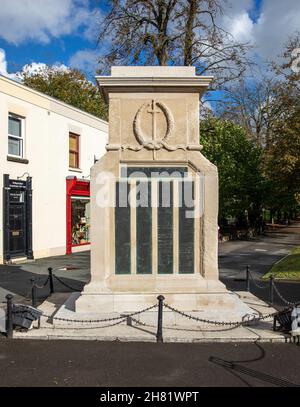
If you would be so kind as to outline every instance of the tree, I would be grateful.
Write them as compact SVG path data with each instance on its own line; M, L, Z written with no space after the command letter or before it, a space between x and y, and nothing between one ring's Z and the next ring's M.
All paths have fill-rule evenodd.
M289 38L285 44L281 57L284 61L280 63L273 61L271 65L275 73L279 77L284 78L285 83L290 85L300 91L300 32L296 32Z
M300 92L292 93L282 92L277 100L278 104L285 107L285 111L283 111L281 119L277 121L272 133L272 143L270 143L264 154L264 165L266 177L269 179L272 185L272 193L269 197L268 204L272 211L284 211L286 218L291 217L291 214L296 212L299 208L300 180Z
M289 38L285 46L282 54L283 62L272 63L272 66L278 79L276 85L272 102L280 112L272 127L272 136L270 142L264 152L264 164L265 174L272 184L272 194L270 195L268 204L272 211L285 212L285 218L289 217L299 209L300 180L300 84L300 68L299 64L300 46L300 34L296 33L293 37Z
M168 65L195 65L198 74L208 73L216 76L219 84L239 77L245 70L249 62L246 55L250 45L236 42L231 35L219 25L220 18L223 12L222 1L216 0L109 0L110 10L104 19L101 26L98 40L101 45L108 50L100 62L100 70L105 71L113 64L129 65L133 64Z
M281 218L281 212L285 212L286 219L299 208L300 186L300 91L299 83L300 77L300 66L296 65L300 52L300 36L298 32L294 37L289 39L282 53L283 61L271 64L273 79L263 77L257 81L241 81L227 89L227 97L224 101L224 107L220 109L219 114L221 118L231 120L240 125L245 129L249 137L262 147L262 165L263 175L269 188L265 197L264 206L270 209L272 213L279 212L277 217Z
M20 80L27 86L46 94L103 119L106 120L108 115L106 106L96 86L94 85L85 78L84 74L77 70L71 69L60 69L57 67L46 66L32 72L28 67L19 76Z
M226 91L226 95L223 100L219 102L218 116L224 119L232 121L245 129L249 137L259 145L263 147L267 147L271 141L272 135L272 130L276 122L280 118L282 111L282 106L277 103L274 103L278 89L277 88L276 80L262 76L258 80L242 79L235 85L227 87Z
M218 167L219 177L219 213L220 223L224 219L230 216L239 218L243 218L246 210L249 215L250 224L254 225L260 215L264 199L264 191L267 191L267 186L263 178L261 171L261 149L251 141L247 137L245 130L241 127L231 122L218 119L212 117L201 122L200 141L203 146L203 154Z

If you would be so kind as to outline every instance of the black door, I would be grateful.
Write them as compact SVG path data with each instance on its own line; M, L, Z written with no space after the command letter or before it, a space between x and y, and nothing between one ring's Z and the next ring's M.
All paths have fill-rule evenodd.
M32 186L31 177L27 177L26 181L10 179L8 174L4 174L3 201L3 217L4 221L3 236L3 256L5 261L9 261L13 257L25 256L30 259L33 259L32 242Z
M18 203L10 203L9 214L10 235L9 240L9 249L11 256L16 256L25 255L27 250L26 245L26 211L25 202Z

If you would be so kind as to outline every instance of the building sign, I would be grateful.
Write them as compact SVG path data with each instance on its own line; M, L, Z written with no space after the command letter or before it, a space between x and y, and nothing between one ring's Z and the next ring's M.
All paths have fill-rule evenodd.
M9 194L9 199L11 203L24 203L25 201L25 191L17 190L16 191L12 190L11 190Z
M9 179L9 186L10 188L21 189L26 190L27 186L27 185L26 181L19 180Z

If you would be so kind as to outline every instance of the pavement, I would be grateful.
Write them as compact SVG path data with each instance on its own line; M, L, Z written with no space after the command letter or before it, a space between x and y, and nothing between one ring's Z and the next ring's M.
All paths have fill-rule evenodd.
M0 386L18 386L85 387L90 386L105 387L118 386L122 387L157 386L162 388L179 387L288 387L300 385L299 371L300 367L300 347L292 344L261 344L257 343L221 344L216 343L204 344L182 344L132 343L81 341L49 341L45 352L45 342L37 340L15 340L11 341L0 338L0 371L6 373L1 375ZM29 396L32 403L36 398L34 392ZM25 396L24 390L15 395ZM12 398L14 394L10 392L8 397ZM251 395L247 394L245 400Z

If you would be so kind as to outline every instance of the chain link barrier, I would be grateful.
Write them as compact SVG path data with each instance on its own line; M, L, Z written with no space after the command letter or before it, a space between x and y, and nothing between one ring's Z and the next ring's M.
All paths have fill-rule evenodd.
M231 322L233 321L215 321L201 318L188 314L185 312L179 310L165 303L164 306L166 308L186 318L194 320L201 323L206 323L211 325L228 326L233 326L237 328L240 326L246 325L250 322L257 322L273 317L279 313L278 311L263 316L250 318L252 317L248 314L247 314L242 318L248 317L248 319L244 319L246 320Z
M122 319L127 320L128 317L132 317L143 313L151 310L158 307L158 306L159 305L155 304L151 306L144 309L130 314L122 315L115 317L91 320L87 320L71 319L59 317L52 316L44 313L43 312L42 317L51 318L49 319L67 322L82 323L96 323L107 322L116 321Z
M39 286L35 281L34 285L36 288L41 289L45 288L48 283L50 278L49 279L49 275L43 285Z
M75 288L71 286L66 283L61 279L54 274L53 273L53 277L63 285L67 288L73 291L74 292L81 292L81 290L77 288L75 290Z
M275 292L278 296L286 305L294 307L295 306L299 305L300 303L300 301L291 302L291 301L286 300L280 292L277 286L276 285L274 279L272 282L273 287Z
M107 328L119 325L127 321L127 318L124 318L116 322L109 324L102 325L98 326L100 325L86 326L82 326L76 327L76 330L95 329ZM75 328L72 326L59 326L58 329L64 330L73 329Z
M250 270L249 271L249 275L251 280L255 287L257 287L259 289L269 289L269 286L267 285L261 285L256 282L255 279Z
M293 301L288 301L281 293L275 282L275 280L273 277L272 282L272 287L276 293L283 303L290 307L292 306L293 307L299 304L300 304L300 301L296 301L292 302ZM250 270L248 270L250 279L256 288L257 287L259 289L266 289L270 290L270 282L268 281L267 280L266 285L259 285L255 280L255 279Z
M247 314L243 316L241 321L216 321L198 317L179 310L163 302L163 307L181 316L197 322L218 326L227 327L227 329L235 329L250 323L254 323L274 317L282 312L288 311L292 307L299 305L300 301L296 302L288 301L280 292L273 278L270 285L269 280L266 285L259 285L248 268L248 279L259 289L268 289L272 288L281 300L287 307L281 311L272 312L266 315L255 316L253 315ZM52 316L44 313L41 316L49 319L53 321L54 320L75 323L88 324L114 322L111 324L98 327L101 328L118 325L126 321L130 318L135 322L145 326L148 326L142 322L135 319L133 317L154 309L158 307L158 303L139 311L129 314L124 314L119 316L108 318L83 320L81 319L75 319ZM60 278L53 274L52 276L60 283L67 288L74 292L79 292L79 290L66 283ZM50 279L50 273L45 282L42 285L38 285L35 281L31 286L40 289L42 289L46 287ZM32 316L35 316L28 310L27 312ZM68 329L68 327L62 327L62 329ZM19 314L25 311L18 311ZM89 328L87 327L82 327L82 329Z

